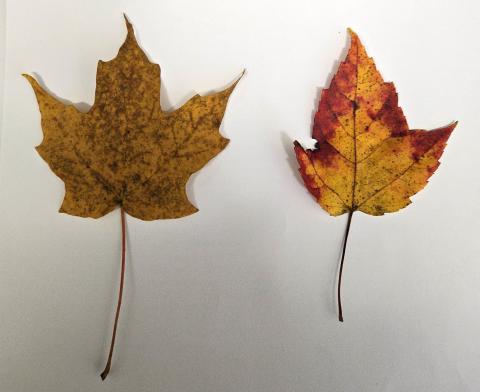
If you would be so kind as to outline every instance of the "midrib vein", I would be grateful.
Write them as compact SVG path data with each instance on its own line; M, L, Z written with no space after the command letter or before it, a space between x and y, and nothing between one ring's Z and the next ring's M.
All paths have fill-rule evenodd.
M357 176L357 149L356 126L356 119L357 103L358 81L358 66L359 68L358 59L358 42L356 42L355 51L356 64L355 71L355 88L353 106L353 144L354 149L353 172L352 194L351 211L353 211L356 209L355 202L356 174Z

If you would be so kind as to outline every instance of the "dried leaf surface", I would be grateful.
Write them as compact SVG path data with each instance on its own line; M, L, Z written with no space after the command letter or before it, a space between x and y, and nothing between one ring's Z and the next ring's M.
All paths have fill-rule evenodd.
M341 64L329 87L323 90L315 117L312 135L317 142L314 150L304 150L299 143L295 141L295 150L301 173L307 188L327 212L335 216L357 210L373 215L395 212L411 203L410 197L425 187L429 178L439 166L439 160L456 123L430 131L420 130L410 130L398 102L397 94L393 83L384 82L373 61L367 54L357 35L349 29L351 44L346 58Z
M128 33L126 39L115 58L110 61L99 61L97 71L95 101L88 113L82 113L72 105L66 105L50 95L30 75L24 75L29 81L35 92L41 113L44 138L36 150L48 164L54 173L64 181L66 192L60 211L77 216L98 218L120 206L130 215L145 220L183 217L198 211L187 199L185 187L190 176L226 147L228 140L220 135L219 130L229 97L236 84L216 94L205 96L196 95L174 112L163 112L160 106L160 69L158 65L150 62L136 41L132 25L126 20Z

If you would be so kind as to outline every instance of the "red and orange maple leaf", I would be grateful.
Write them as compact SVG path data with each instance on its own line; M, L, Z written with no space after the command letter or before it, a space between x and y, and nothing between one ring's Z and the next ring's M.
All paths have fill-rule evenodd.
M411 203L410 197L425 187L429 178L439 166L439 160L456 123L430 131L422 130L410 130L398 102L397 93L392 82L384 82L373 61L367 54L357 35L350 30L351 45L346 58L340 65L329 87L323 90L314 121L312 135L317 141L314 149L305 149L295 140L295 151L305 185L318 202L329 214L336 216L349 213L338 283L339 318L343 320L340 297L340 285L347 238L353 212L358 211L373 215L395 212Z

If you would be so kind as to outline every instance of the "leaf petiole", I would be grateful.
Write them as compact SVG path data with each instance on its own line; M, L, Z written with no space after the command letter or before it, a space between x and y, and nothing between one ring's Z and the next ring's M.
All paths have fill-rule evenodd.
M124 281L125 270L126 240L126 233L125 212L123 208L121 208L121 216L122 238L122 244L121 267L121 272L119 292L115 318L112 336L111 342L110 349L107 362L105 368L101 374L102 380L105 380L110 371L116 335L117 326L119 317L122 300Z
M338 308L338 312L339 322L344 322L343 317L341 299L341 283L342 279L343 267L346 249L351 222L353 214L353 210L348 212L348 217L343 244L342 255L340 265L338 281L337 294Z

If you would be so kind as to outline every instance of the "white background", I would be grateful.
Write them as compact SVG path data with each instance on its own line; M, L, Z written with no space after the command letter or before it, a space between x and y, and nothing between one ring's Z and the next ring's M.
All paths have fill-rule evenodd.
M479 233L480 196L478 151L480 144L480 7L476 1L458 1L179 0L173 1L107 0L15 0L7 1L5 82L0 157L0 386L1 392L148 391L201 392L480 391L480 256ZM232 96L221 129L232 143L188 183L188 194L200 212L184 219L145 222L128 217L128 253L125 295L112 371L106 382L100 380L110 338L120 267L120 211L94 221L57 213L65 188L33 148L41 142L40 116L33 92L20 73L35 72L52 92L85 108L93 102L97 59L112 59L126 35L122 12L126 12L136 28L138 40L151 58L162 66L162 105L166 110L178 107L195 92L205 93L225 87L246 67L247 73ZM436 174L405 210L382 217L354 214L344 273L344 325L337 322L334 295L335 279L346 216L334 218L324 212L302 186L291 149L295 137L309 145L312 116L320 89L326 85L348 46L346 27L356 30L386 80L395 81L401 104L412 128L434 128L459 120Z

